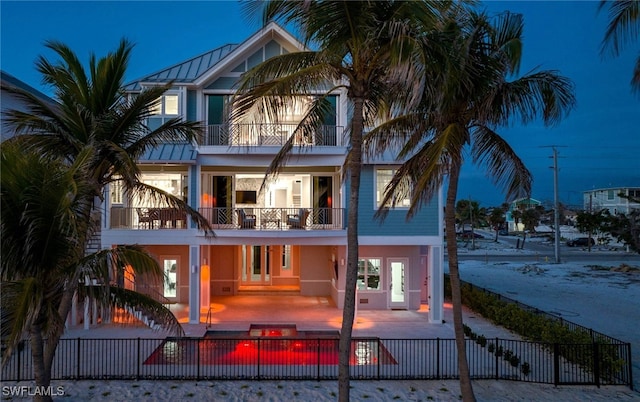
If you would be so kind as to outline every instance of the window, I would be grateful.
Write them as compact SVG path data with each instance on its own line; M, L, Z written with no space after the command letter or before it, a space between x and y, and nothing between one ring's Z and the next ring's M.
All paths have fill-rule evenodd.
M614 190L608 190L607 195L607 200L614 200L614 195L615 197Z
M396 172L396 169L378 169L376 172L376 180L375 184L376 188L376 208L380 207L385 196L385 191L387 186ZM406 180L398 186L392 198L385 205L385 207L398 207L405 208L409 207L411 194L409 181Z
M291 269L291 245L283 245L282 248L282 269L286 271Z
M178 259L163 259L164 280L163 293L164 297L170 297L175 298L177 295L177 275Z
M161 97L156 105L152 109L152 115L179 115L179 98L177 94L166 94Z
M116 181L114 181L110 183L111 197L111 204L122 204L123 202L123 189L122 182L117 177Z
M381 259L377 258L364 258L358 260L358 270L357 289L362 290L381 290L380 275Z

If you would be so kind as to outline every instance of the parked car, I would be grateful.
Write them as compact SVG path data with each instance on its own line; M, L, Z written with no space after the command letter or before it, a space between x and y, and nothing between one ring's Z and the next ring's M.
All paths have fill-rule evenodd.
M593 238L584 237L580 237L568 241L566 242L567 246L572 247L581 247L594 246L596 242Z
M498 234L502 236L506 236L509 235L509 231L505 229L500 229L502 230L499 230Z

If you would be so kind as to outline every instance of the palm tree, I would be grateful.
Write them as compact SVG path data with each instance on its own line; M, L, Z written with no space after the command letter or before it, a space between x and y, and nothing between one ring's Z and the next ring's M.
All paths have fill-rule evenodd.
M329 88L317 96L295 131L268 168L267 175L277 173L284 164L293 147L295 135L312 135L321 123L327 108L326 95L344 90L352 106L352 115L349 125L349 151L346 158L344 171L349 184L347 228L347 266L343 315L340 343L339 382L339 401L349 401L349 362L352 328L354 319L358 258L358 213L360 178L362 159L362 135L365 127L372 127L392 111L409 110L420 100L424 81L424 59L417 38L422 26L432 26L439 17L439 6L426 1L414 2L392 1L313 1L288 2L274 1L254 1L247 4L248 13L261 12L264 24L275 19L294 26L308 44L312 44L318 49L292 53L271 58L247 73L240 84L240 96L234 104L236 116L244 116L257 112L277 117L277 111L295 100L296 95L318 93L319 88ZM405 85L411 81L416 85Z
M171 83L161 86L146 89L133 98L126 97L123 90L126 71L133 45L123 38L116 50L97 60L94 54L90 56L88 72L70 48L60 42L48 41L45 46L54 51L61 60L53 64L41 55L35 65L43 77L43 82L51 87L58 103L54 105L48 104L27 91L17 88L9 90L26 105L26 111L10 110L6 112L6 122L19 134L8 141L19 141L24 147L35 148L44 154L60 156L71 163L89 148L94 155L87 170L95 183L96 199L102 198L104 187L118 181L131 196L138 195L161 200L169 206L187 211L201 229L210 230L210 226L204 218L180 198L140 182L140 170L136 162L148 150L164 142L193 141L200 135L201 127L199 122L187 122L178 117L170 119L156 129L151 130L144 124L163 94L171 87Z
M43 76L43 82L52 87L57 103L53 105L46 103L29 93L19 89L10 89L23 103L26 111L14 110L6 111L6 122L18 135L6 141L2 147L17 147L29 153L33 153L65 165L72 171L81 171L83 179L79 181L87 191L73 207L74 227L66 239L76 247L74 255L69 255L64 261L68 268L65 275L60 275L61 285L51 287L52 291L58 290L57 311L49 309L41 313L58 321L65 319L71 308L71 301L78 287L74 280L78 267L100 258L121 258L118 267L129 261L136 271L155 273L152 263L139 248L127 248L102 251L92 258L82 257L90 238L95 232L96 224L93 214L97 202L102 200L106 186L119 180L129 196L140 196L162 201L168 205L186 211L200 228L211 234L211 227L205 218L179 198L140 181L141 173L136 162L146 151L162 142L173 141L193 141L200 133L198 123L172 119L152 131L144 124L162 95L171 84L145 90L135 97L126 98L122 89L132 46L128 41L122 39L117 50L97 60L93 54L90 58L87 71L71 49L59 42L47 42L46 46L55 52L60 60L54 64L41 56L37 62L37 69ZM122 290L111 288L108 296L101 295L103 302L121 303L125 298L145 305L149 300ZM18 252L5 259L3 235L3 280L12 281L22 278L9 268L4 274L4 262L19 264L22 255ZM47 340L49 348L43 365L45 372L49 370L59 335ZM151 306L157 320L169 324L169 328L176 329L163 310ZM106 286L109 278L103 269L101 276L93 272ZM49 259L43 259L41 270L48 271L50 264ZM39 381L46 383L48 379L45 373ZM7 236L18 234L7 228ZM3 207L3 226L6 211L13 211Z
M485 168L496 184L504 187L508 199L531 192L532 176L523 163L506 141L494 129L519 118L523 125L541 116L545 124L557 123L575 104L571 81L552 71L535 71L514 80L508 79L518 71L521 53L523 20L520 15L507 13L497 16L493 24L487 15L472 12L453 15L438 32L426 35L425 50L434 64L429 73L422 112L390 121L374 130L364 140L374 153L399 144L402 148L399 157L407 159L388 186L384 202L390 199L396 187L409 178L413 184L412 202L408 214L408 219L446 183L445 223L455 331L462 396L465 401L475 401L468 367L463 329L455 224L455 209L460 171L464 160L465 150L469 146L472 160ZM444 46L430 47L434 37ZM378 214L384 218L384 210Z
M601 54L608 53L614 56L618 56L627 42L631 42L639 38L640 32L640 0L615 0L611 1L601 0L599 7L599 11L606 7L608 10L608 15L609 21L602 44L601 50ZM636 61L631 81L631 87L634 92L640 93L640 54Z
M495 237L494 241L498 243L498 238L500 230L506 221L505 214L509 204L504 204L500 207L494 207L488 217L489 222L495 232Z
M109 287L109 268L117 262L131 265L137 274L145 274L154 279L162 279L163 272L153 258L138 247L122 246L86 255L84 245L96 228L85 219L85 211L93 202L95 188L87 170L92 156L86 152L72 164L30 150L20 149L18 142L5 142L0 146L1 152L0 167L2 171L0 197L3 207L1 211L1 229L2 258L0 276L2 283L1 317L2 339L9 345L3 357L5 363L24 336L28 336L31 347L36 385L46 387L50 385L52 365L58 342L64 331L65 320L71 307L71 295L77 292L98 301L101 305L136 306L154 313L154 318L169 330L178 334L183 331L172 313L161 304L146 296L123 289ZM97 279L105 286L95 287L82 285L84 277ZM35 400L50 400L50 396L36 395Z

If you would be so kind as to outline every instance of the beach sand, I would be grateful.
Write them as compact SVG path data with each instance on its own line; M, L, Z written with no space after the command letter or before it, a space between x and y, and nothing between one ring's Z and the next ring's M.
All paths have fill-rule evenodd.
M53 400L69 402L102 401L271 401L311 401L316 402L337 400L337 381L182 381L168 380L150 381L52 381L53 390L61 391ZM477 401L640 401L640 394L622 386L609 386L598 388L594 386L574 386L556 387L549 385L520 383L508 381L473 381L474 390ZM461 401L459 381L386 381L351 381L351 401ZM3 383L3 400L24 400L28 397L8 397L5 393L5 386L34 386L31 382Z

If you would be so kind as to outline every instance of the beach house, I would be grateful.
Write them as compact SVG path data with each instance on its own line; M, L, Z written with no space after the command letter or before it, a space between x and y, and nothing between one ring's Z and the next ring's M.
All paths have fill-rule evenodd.
M109 186L102 209L101 245L104 249L117 244L140 244L155 256L164 269L166 278L163 284L148 285L131 276L120 280L123 286L151 286L167 300L188 306L190 323L201 323L214 296L295 294L332 300L339 309L343 306L347 252L346 221L349 189L342 177L348 146L349 104L345 93L338 91L331 95L332 110L326 115L323 126L313 136L295 138L292 156L279 176L265 181L265 170L293 132L313 94L301 94L299 102L271 121L231 120L234 85L247 70L272 56L303 50L303 44L277 24L271 23L240 44L227 44L144 76L128 84L126 90L131 97L147 87L173 82L172 88L165 93L147 124L153 128L174 117L203 122L205 135L196 143L164 143L145 155L139 161L143 181L184 199L206 217L214 227L214 236L207 236L178 211L150 200L129 198L118 186ZM430 321L439 324L443 317L443 242L441 194L428 204L411 220L406 219L409 194L397 194L397 207L392 208L384 221L374 219L386 186L400 162L391 155L366 160L363 165L359 210L359 257L357 309L399 309L416 310L428 304Z

